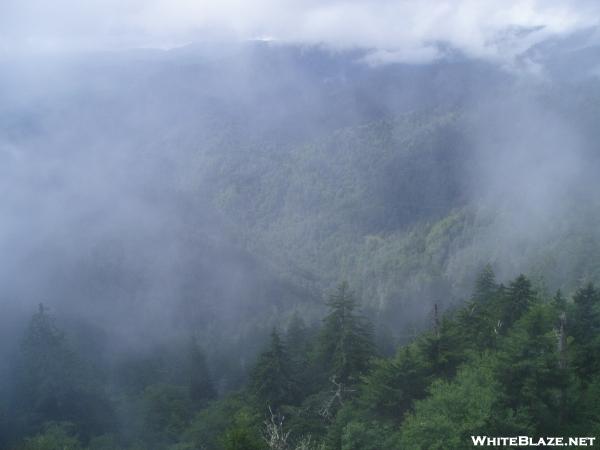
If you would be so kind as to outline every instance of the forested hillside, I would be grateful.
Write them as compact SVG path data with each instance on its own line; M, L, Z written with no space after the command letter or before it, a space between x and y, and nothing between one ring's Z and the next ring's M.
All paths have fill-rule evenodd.
M0 317L0 448L13 450L454 449L470 448L470 435L593 436L600 430L598 361L600 346L600 228L598 125L600 86L594 59L599 47L579 37L532 46L528 60L536 70L508 67L455 52L428 63L370 64L370 50L333 50L319 46L259 42L193 44L173 49L75 53L69 57L9 58L0 75Z
M429 328L400 346L393 356L382 357L375 344L372 323L361 314L357 297L344 282L328 296L326 313L319 325L309 326L297 315L280 328L274 328L262 352L251 362L250 377L245 388L217 399L217 392L201 347L193 340L180 343L175 353L156 353L138 362L130 359L108 368L96 355L77 352L73 340L57 327L54 317L42 305L32 317L22 339L17 358L18 374L11 395L11 415L4 420L5 446L13 437L31 433L17 448L22 449L238 449L439 449L471 447L471 435L500 436L595 436L600 426L598 367L600 363L600 293L591 283L577 290L571 298L558 291L551 297L533 288L530 280L522 275L505 285L498 284L489 265L478 275L473 293L465 304L442 314L435 305Z

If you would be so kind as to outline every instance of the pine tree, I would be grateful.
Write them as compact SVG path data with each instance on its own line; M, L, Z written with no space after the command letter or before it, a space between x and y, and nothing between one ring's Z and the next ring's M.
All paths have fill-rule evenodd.
M517 320L526 312L533 303L535 298L535 293L532 288L530 280L523 275L519 275L514 281L510 283L501 301L500 322L500 331L505 335Z
M486 303L493 299L498 290L498 283L497 285L495 274L490 264L486 264L485 266L476 279L473 296L473 300L478 303Z
M33 315L22 341L14 400L19 422L28 432L39 430L42 424L50 421L75 423L83 436L88 436L91 432L104 430L111 425L112 415L111 407L92 371L71 348L64 334L56 325L54 319L41 303L38 312Z
M445 316L440 323L436 332L424 334L417 342L417 346L425 368L425 373L432 379L440 377L445 378L449 378L453 376L455 371L459 364L463 362L465 358L464 350L465 346L464 340L459 333L460 329L456 322Z
M375 352L373 340L372 326L367 320L356 312L357 302L353 294L349 289L348 284L344 282L337 289L335 293L331 295L327 303L329 313L324 320L324 324L319 339L319 358L328 375L335 378L336 382L346 385L355 383L361 375L367 372Z
M518 320L509 334L503 341L499 352L496 372L505 390L505 399L507 407L521 414L523 423L527 423L541 435L549 433L561 424L561 411L566 408L564 400L564 393L570 381L570 372L561 366L555 326L556 323L553 308L546 304L536 304Z
M305 396L313 387L314 377L311 377L310 353L311 347L311 334L301 317L295 313L288 327L286 335L286 341L290 362L291 371L295 384L298 388L298 398L295 399L295 403L301 401L301 396Z
M291 358L300 360L298 362L302 361L306 359L310 344L310 333L304 321L296 311L292 317L287 329L286 338L287 347Z
M575 353L574 358L574 362L581 376L587 379L600 369L600 359L597 352L600 351L600 293L595 289L594 285L590 283L576 292L573 298L574 305L572 325L570 327L574 342Z
M391 359L379 359L375 361L373 369L364 379L359 400L361 406L376 416L396 421L401 420L405 413L409 410L415 399L424 397L427 384L428 369L423 362L415 345L410 345L400 349L395 357Z
M495 331L498 325L499 316L495 309L501 297L501 291L500 287L496 282L495 275L490 265L487 264L477 278L475 284L474 292L471 298L463 309L458 313L457 318L466 340L465 344L470 347L480 351L494 346L496 341L496 335Z
M273 329L268 350L264 352L259 356L258 361L252 373L252 385L253 391L259 399L274 410L292 402L295 396L296 387L291 372L291 364L287 350L277 330Z
M456 449L469 448L470 436L491 433L491 425L498 413L499 388L487 358L480 358L473 363L462 367L453 381L437 380L429 389L430 394L427 398L417 401L413 412L407 414L401 429L401 444L392 448L422 449Z
M556 309L559 314L567 310L567 302L560 289L557 291L552 299L552 303L553 305Z
M192 343L190 351L189 382L189 388L190 398L193 404L194 408L199 409L206 405L206 403L216 397L216 392L206 360L206 356L196 343Z

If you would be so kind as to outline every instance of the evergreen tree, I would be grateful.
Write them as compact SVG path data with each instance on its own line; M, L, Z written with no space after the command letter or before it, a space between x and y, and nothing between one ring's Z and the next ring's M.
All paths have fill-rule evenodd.
M345 385L356 383L361 375L365 374L369 368L375 351L374 349L372 327L370 323L356 312L357 302L349 288L344 281L330 297L327 303L330 311L324 320L324 324L319 337L319 358L328 375L334 377L336 382Z
M571 381L571 375L568 369L561 367L555 323L554 310L546 304L537 304L516 323L511 332L504 340L498 353L496 373L504 388L505 407L521 415L523 424L527 424L540 435L547 435L561 425L561 411L567 407L563 398L566 389Z
M85 437L94 432L102 431L112 425L112 412L111 407L98 382L91 370L73 350L68 343L64 333L57 327L53 318L40 303L38 312L33 315L25 332L21 347L14 400L18 423L29 433L40 430L42 425L47 422L70 422L76 425L78 432Z
M189 395L186 387L162 383L158 383L147 387L144 391L141 400L141 417L143 421L141 432L141 437L147 446L156 446L165 447L176 442L188 424L192 414L192 409Z
M452 320L444 318L441 323L437 333L426 333L417 343L426 372L431 379L440 377L449 378L453 376L457 367L465 359L463 344L456 325Z
M414 400L422 398L425 394L427 383L428 370L418 352L415 345L410 345L400 349L394 359L379 359L375 361L373 369L364 379L359 400L359 404L373 416L396 421L401 420L404 415L410 408Z
M283 405L290 404L294 399L296 387L291 374L291 364L287 350L277 330L273 329L270 340L269 348L259 356L258 361L252 373L252 385L253 391L262 402L275 410Z
M595 289L594 285L590 283L576 292L573 298L574 307L571 331L575 345L574 362L579 372L584 379L588 379L592 375L597 373L600 368L600 357L597 355L600 350L600 293Z
M73 428L72 424L66 423L61 423L51 422L44 426L44 431L32 437L26 438L24 443L19 450L82 450L81 444L73 432Z
M291 373L295 384L298 388L297 392L298 396L305 395L313 389L315 380L311 375L310 353L311 349L311 335L310 331L306 326L302 318L295 312L288 327L286 335L286 343L290 360ZM296 398L294 403L300 402L302 398Z
M498 413L499 387L493 376L493 372L488 361L482 359L461 369L455 379L451 381L438 380L430 387L430 396L415 403L415 411L407 416L401 428L401 445L394 448L421 449L436 449L440 450L469 448L471 444L470 435L490 434L490 425Z
M555 308L559 314L566 311L567 307L567 302L560 289L559 288L552 299L552 304Z
M484 268L476 278L474 292L472 298L476 303L487 303L491 301L497 293L498 289L498 283L497 285L495 274L490 264L486 264Z
M517 320L525 313L534 301L535 297L535 293L532 288L530 280L523 275L519 275L514 281L510 283L501 301L500 322L501 320L499 329L502 334L506 334Z
M190 351L189 384L189 395L195 409L199 409L206 405L207 402L215 398L217 394L213 384L211 376L206 360L206 356L196 343L192 343Z
M489 348L495 345L496 339L496 331L498 327L499 316L494 309L501 295L501 291L500 287L496 282L495 275L490 265L487 264L477 278L475 283L474 292L464 308L459 311L457 318L464 335L465 340L464 344L479 351Z
M290 357L294 362L296 366L305 364L307 359L310 348L310 333L303 319L295 312L287 328L286 337L286 342Z

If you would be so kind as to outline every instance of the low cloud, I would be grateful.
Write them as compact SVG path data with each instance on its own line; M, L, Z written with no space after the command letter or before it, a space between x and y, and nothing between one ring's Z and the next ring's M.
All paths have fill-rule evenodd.
M472 57L510 62L529 48L542 40L597 26L600 18L600 4L587 0L568 1L550 0L457 0L451 1L429 0L257 0L250 2L239 0L204 1L182 0L92 0L85 2L62 0L51 2L40 0L5 0L0 6L0 47L5 51L38 50L77 50L152 47L166 48L206 39L252 39L265 37L284 42L318 44L334 48L373 48L371 63L400 62L425 62L441 57L440 46L448 46Z

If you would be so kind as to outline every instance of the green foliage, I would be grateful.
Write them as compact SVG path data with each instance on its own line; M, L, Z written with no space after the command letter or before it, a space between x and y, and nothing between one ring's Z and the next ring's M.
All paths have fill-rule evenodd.
M390 425L383 425L377 422L372 422L352 421L345 426L341 437L341 450L352 450L356 449L373 450L392 450L400 448L399 435Z
M295 396L296 386L291 372L292 368L290 359L286 348L282 341L278 331L274 329L271 334L270 344L268 350L259 355L257 363L253 370L252 377L252 388L255 395L260 399L261 403L265 408L268 406L277 409L283 405L293 402Z
M585 387L580 392L576 402L573 406L571 416L567 417L564 424L567 433L574 436L586 434L597 436L600 432L600 376L595 375ZM574 387L579 389L579 386Z
M149 442L161 441L168 442L175 442L187 427L191 418L192 402L187 390L183 387L163 384L149 386L144 392L141 400L142 404L142 414L145 439Z
M574 304L572 318L568 322L573 324L572 335L576 344L578 344L574 357L574 363L581 375L586 379L600 370L599 360L595 357L600 351L600 293L595 288L593 284L589 283L585 287L578 289L573 298Z
M180 368L142 364L133 373L134 385L126 383L119 398L121 416L129 417L124 428L87 435L89 429L84 421L74 421L72 425L49 424L34 431L20 443L23 450L83 449L92 450L118 450L267 449L268 405L281 420L278 430L287 438L278 441L282 450L425 449L460 449L471 445L470 435L587 435L600 431L600 383L596 372L599 362L598 332L600 328L599 294L592 284L577 290L571 302L558 293L552 299L535 290L523 274L504 287L498 284L489 265L475 279L475 290L465 305L435 316L433 327L399 348L394 356L387 358L375 356L371 324L357 312L359 304L345 282L327 300L328 311L319 330L312 332L297 314L291 319L284 340L275 328L265 351L258 356L244 390L213 399L214 391L204 354L195 346L181 345L182 358L172 357L164 361L179 361ZM84 387L95 384L70 378L74 373L87 380L90 374L42 307L24 336L21 371L27 368L30 375L22 380L41 398L60 398L66 392L86 393ZM35 402L29 413L65 416L79 410L40 410ZM60 386L59 374L67 378L73 386ZM20 390L21 402L28 397Z
M416 402L414 413L409 414L403 424L402 429L401 448L440 450L466 448L470 446L470 435L490 434L490 424L493 420L497 410L499 399L500 387L496 381L488 359L482 358L461 369L458 373L455 380L449 382L441 380L434 382L429 391L429 397Z
M200 349L196 343L192 343L190 351L189 378L189 395L194 408L199 409L206 405L208 401L215 399L217 395L206 359L204 352Z
M43 432L33 437L25 439L24 443L19 450L83 450L78 438L73 435L73 424L67 423L62 423L50 422L45 424Z
M85 450L120 450L124 447L119 444L118 440L116 436L111 434L107 434L105 435L101 435L91 438Z
M416 345L409 345L400 349L395 357L391 359L379 359L375 361L373 369L363 380L359 401L361 407L368 411L374 416L391 420L401 418L411 407L414 400L422 398L425 394L425 390L429 373Z
M511 282L506 290L500 303L500 323L499 329L504 335L529 307L534 300L535 294L532 289L531 282L523 275L521 275Z
M313 342L313 335L306 325L303 319L296 312L287 328L286 337L286 342L290 360L290 365L294 380L297 385L307 387L314 383L313 377L311 377L311 358Z
M16 399L17 423L28 431L38 430L43 423L52 421L71 422L76 425L80 433L87 436L104 430L112 425L112 411L111 406L102 388L101 381L92 370L72 348L65 335L56 325L44 306L40 305L39 310L31 319L23 338L17 374Z
M257 441L262 427L263 411L258 412L254 406L256 400L240 394L233 394L212 403L206 408L196 414L187 430L182 434L182 441L190 445L194 448L208 449L221 448L223 437L234 428L239 430L233 434L250 434L250 439Z
M562 394L569 384L569 371L560 368L556 333L554 327L556 322L554 309L545 304L536 304L519 320L514 328L502 343L497 358L496 375L504 387L504 398L505 406L520 414L522 422L528 425L540 435L558 429L560 425L561 409L566 407L562 402Z
M231 425L220 439L220 443L223 450L264 450L266 446L261 438L260 429L257 425L253 416L241 411L235 415Z
M330 297L327 303L329 312L324 319L324 323L319 337L318 358L328 376L333 378L336 382L345 385L356 383L361 375L365 374L369 368L375 351L373 342L371 325L361 316L356 313L357 302L347 283L342 283Z

